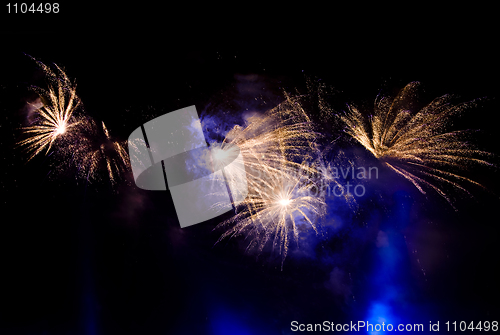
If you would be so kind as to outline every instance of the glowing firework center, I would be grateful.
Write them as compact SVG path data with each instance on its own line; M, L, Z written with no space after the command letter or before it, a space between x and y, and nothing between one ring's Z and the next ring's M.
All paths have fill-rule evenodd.
M131 165L135 183L140 188L147 190L167 190L167 184L170 191L181 227L193 225L216 217L234 208L245 199L248 193L244 163L240 150L237 145L227 145L223 147L208 147L202 129L195 106L190 106L158 117L146 123L132 132L128 139Z

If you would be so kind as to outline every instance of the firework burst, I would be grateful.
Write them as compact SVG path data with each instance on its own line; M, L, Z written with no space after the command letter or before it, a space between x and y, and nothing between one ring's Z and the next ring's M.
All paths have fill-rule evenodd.
M39 95L39 102L31 104L34 109L31 125L21 129L28 137L20 141L17 145L24 148L29 154L28 161L44 151L46 155L52 150L56 149L55 169L59 171L67 171L73 164L78 170L77 176L82 177L87 181L94 180L105 174L114 185L120 174L130 169L128 155L125 146L126 142L113 139L104 123L99 127L93 119L82 112L82 103L76 92L76 85L59 66L55 65L53 69L31 57L43 71L48 81L48 88L35 86L31 88Z
M257 246L260 252L269 241L273 241L273 248L278 247L284 261L292 238L298 243L300 225L306 224L314 229L317 234L316 218L324 214L325 198L318 194L318 186L306 175L294 175L268 170L264 167L259 177L254 176L248 179L249 185L249 193L237 214L222 224L232 226L221 237L219 241L227 237L240 234L254 237L248 247ZM311 169L307 165L304 169Z
M318 135L313 130L312 124L297 100L287 95L287 100L283 103L259 117L251 117L246 127L235 126L228 134L220 146L220 150L230 150L237 146L241 152L244 162L248 195L238 207L238 213L230 219L222 223L218 227L229 227L219 240L236 235L244 235L254 237L248 247L256 246L260 252L269 241L273 241L273 248L278 247L284 261L292 238L297 242L301 225L305 224L317 231L316 221L324 212L325 202L317 182L322 176L316 163L319 153L315 141ZM224 174L229 181L242 172L225 169Z
M41 101L41 107L32 104L35 109L36 117L30 126L23 128L24 132L30 136L19 142L18 145L24 147L30 155L28 161L43 151L47 154L53 146L56 141L66 137L71 137L71 134L75 128L85 122L82 118L76 115L75 111L81 106L81 102L79 98L76 94L76 84L71 81L66 74L55 64L55 71L37 60L36 62L43 70L49 80L49 84L47 89L39 87L31 87L38 94Z
M490 156L486 152L475 149L467 140L470 131L447 131L447 127L451 122L451 118L466 109L474 106L474 102L458 104L451 104L451 95L445 95L437 98L427 105L416 112L412 112L412 102L419 82L412 82L405 86L393 100L386 97L377 98L373 115L367 120L360 111L351 106L346 115L341 117L347 127L346 132L361 144L386 166L412 183L421 193L425 194L424 185L433 189L451 204L451 200L445 189L446 185L459 189L470 194L460 183L465 182L480 186L480 184L456 172L463 169L472 163L491 166L488 162L480 157Z

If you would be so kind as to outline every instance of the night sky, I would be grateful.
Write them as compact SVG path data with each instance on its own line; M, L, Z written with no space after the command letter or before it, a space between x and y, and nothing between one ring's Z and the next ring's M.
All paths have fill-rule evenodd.
M21 137L20 127L27 124L25 102L34 97L28 85L43 85L43 74L25 53L47 64L54 63L64 68L70 78L74 78L87 115L104 122L114 138L126 140L131 132L154 117L195 104L201 119L214 119L222 131L235 124L246 111L264 111L284 101L283 91L307 95L309 83L330 87L330 105L340 111L349 103L369 108L380 91L394 94L412 80L422 82L424 101L448 93L459 95L461 101L487 97L478 107L456 120L455 129L480 129L476 137L479 148L498 154L498 47L488 24L478 25L458 17L424 35L415 25L418 19L393 21L381 27L374 20L364 24L364 33L349 33L356 20L346 19L331 25L321 17L293 29L289 26L299 21L299 14L261 17L271 28L247 17L225 21L186 16L182 24L169 22L159 14L152 15L148 27L138 23L148 11L114 13L107 7L100 14L84 9L77 20L71 19L77 8L47 24L42 19L4 21L0 44L0 141L2 157L0 329L0 334L211 334L215 335L292 334L291 322L310 323L384 320L388 323L421 323L455 321L500 321L498 255L499 180L495 169L477 168L468 173L489 189L471 188L472 198L454 192L456 211L432 190L423 196L409 182L382 168L379 180L366 183L367 192L355 210L331 200L322 237L304 231L298 250L293 243L282 269L280 255L266 247L262 253L244 250L249 242L242 237L216 243L223 230L213 229L232 213L181 230L169 192L144 191L135 186L129 175L113 186L105 179L89 183L75 177L75 170L56 171L55 155L40 155L27 163L27 156L14 145ZM310 115L326 135L335 136L340 130L319 115L313 103ZM352 156L361 154L368 163L371 158L360 145L345 140L342 145ZM200 24L186 34L193 20ZM403 22L414 29L400 29Z

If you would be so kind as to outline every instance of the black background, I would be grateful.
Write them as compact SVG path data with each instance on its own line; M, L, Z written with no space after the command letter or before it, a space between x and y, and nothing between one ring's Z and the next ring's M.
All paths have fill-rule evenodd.
M493 22L485 9L456 11L415 8L399 12L346 10L318 8L270 11L264 7L236 10L220 8L167 9L137 5L119 8L85 5L61 7L61 14L10 14L2 13L0 83L1 87L2 197L0 331L11 334L289 334L292 319L304 323L361 319L376 289L369 285L372 266L369 245L375 241L377 228L370 228L365 240L347 244L352 235L343 232L320 245L355 259L358 269L352 269L351 288L357 302L346 302L323 288L336 261L292 256L282 271L278 259L244 255L241 240L213 246L220 233L212 231L217 220L180 230L168 194L144 192L123 183L113 190L107 183L90 185L63 176L49 179L49 159L38 157L29 163L15 145L24 121L22 111L27 95L27 86L40 81L41 74L26 53L46 63L62 65L70 77L75 78L87 113L107 126L117 138L126 139L132 130L155 116L194 104L200 109L212 99L225 99L238 82L238 76L258 75L272 98L279 97L283 89L305 91L306 77L335 87L339 101L370 105L381 88L395 92L411 81L421 81L430 97L454 92L465 100L488 96L485 107L464 117L456 126L481 129L481 147L497 153L498 49ZM458 214L430 196L429 204L416 206L431 224L418 221L410 231L420 231L419 250L433 267L424 278L418 273L406 288L414 296L402 312L408 321L498 320L497 227L498 196L480 193L474 201L460 200ZM476 177L495 191L498 187L498 179L491 171ZM375 209L367 206L363 215Z

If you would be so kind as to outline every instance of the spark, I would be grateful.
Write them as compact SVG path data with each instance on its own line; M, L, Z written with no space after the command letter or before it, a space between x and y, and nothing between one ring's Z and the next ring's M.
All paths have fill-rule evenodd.
M292 201L290 197L288 196L283 196L279 199L279 203L281 206L286 208Z
M55 132L56 135L61 135L65 133L66 131L66 125L64 124L58 126Z
M376 100L373 115L367 120L359 110L354 107L350 106L347 114L341 117L346 126L346 132L362 145L387 167L408 180L423 194L425 193L424 185L434 190L451 204L451 200L444 187L445 184L470 194L460 183L464 181L483 187L478 183L458 173L455 169L464 169L468 164L475 163L481 165L493 165L478 157L491 155L489 153L475 149L466 139L468 131L447 131L446 126L451 123L451 117L474 105L474 102L458 104L451 104L451 95L445 95L437 98L416 112L412 112L412 105L414 96L419 83L411 82L402 89L393 100L385 96Z

